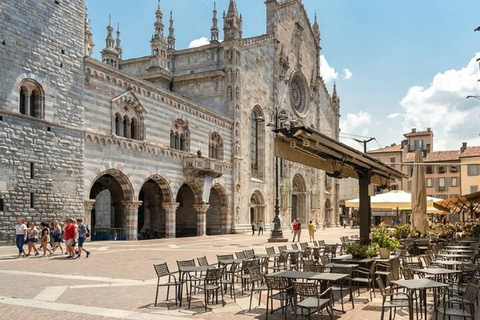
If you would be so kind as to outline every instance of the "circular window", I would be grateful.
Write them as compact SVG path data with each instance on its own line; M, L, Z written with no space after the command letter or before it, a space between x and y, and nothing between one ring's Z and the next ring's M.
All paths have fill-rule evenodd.
M290 87L290 98L293 109L299 113L304 113L306 108L306 95L304 83L299 77L294 77L291 82Z

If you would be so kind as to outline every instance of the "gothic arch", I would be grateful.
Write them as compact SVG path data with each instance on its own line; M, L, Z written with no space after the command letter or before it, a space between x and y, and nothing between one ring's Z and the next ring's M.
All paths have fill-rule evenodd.
M217 183L215 183L212 187L212 189L215 189L218 193L220 197L220 205L223 206L228 206L228 194L226 190L221 184Z
M163 194L164 202L168 203L172 202L172 192L169 184L166 179L157 174L153 174L155 175L152 175L146 179L145 179L144 183L150 180L151 180L155 181L160 188Z
M305 179L302 174L298 173L292 178L291 203L291 216L292 214L291 220L299 218L303 224L307 221L309 214L309 207L307 204L307 192L306 183Z
M249 210L250 208L249 217L249 223L255 222L258 224L261 219L264 223L266 219L265 214L265 198L263 194L260 190L256 190L251 194L249 204Z
M111 177L118 183L120 188L122 192L124 202L125 201L131 201L135 200L134 197L133 187L130 181L126 175L122 172L116 169L108 169L97 175L91 184L90 189L91 191L96 182L98 182L100 178L105 177ZM92 194L90 194L90 199L94 199L92 198Z

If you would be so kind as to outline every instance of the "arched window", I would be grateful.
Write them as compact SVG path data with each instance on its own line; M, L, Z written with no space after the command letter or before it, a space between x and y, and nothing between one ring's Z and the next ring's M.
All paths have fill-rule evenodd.
M263 159L264 149L264 122L260 122L256 119L263 116L262 110L259 106L255 106L251 113L250 126L250 149L251 171L252 177L261 178L263 177L263 169L262 164L264 163Z
M44 118L44 93L42 87L35 80L31 79L25 79L20 83L19 102L19 112L23 114L38 118Z
M137 119L133 118L132 120L131 118L130 129L130 137L133 139L138 139L137 130Z
M185 151L190 151L190 139L188 125L185 121L181 119L177 119L173 124L171 129L170 138L170 146L174 149ZM173 141L171 140L173 136Z
M223 160L223 140L219 133L218 132L214 132L210 135L209 142L209 157L215 159Z
M170 148L173 148L174 150L175 146L175 134L172 129L170 132Z
M120 136L122 131L122 119L121 115L117 113L115 119L115 134L118 136Z
M138 140L144 140L144 131L142 118L142 109L138 106L132 103L119 103L117 107L113 125L114 126L113 130L114 134L120 137L128 138Z
M123 137L128 137L128 128L129 122L127 117L125 116L124 115L123 122Z

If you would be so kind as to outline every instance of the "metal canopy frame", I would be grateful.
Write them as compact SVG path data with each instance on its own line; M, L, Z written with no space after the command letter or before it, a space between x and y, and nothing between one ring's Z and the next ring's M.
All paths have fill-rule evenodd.
M369 185L372 183L384 186L388 186L392 180L405 178L404 174L371 156L355 149L308 127L294 127L290 128L283 128L276 130L275 147L275 156L294 162L317 168L326 171L328 176L335 178L344 178L351 177L359 180L359 192L360 202L359 206L360 224L360 236L368 242L370 231L371 210L369 190Z
M480 215L480 192L476 192L469 194L450 198L440 201L433 203L434 207L440 210L446 211L452 214L462 214L465 219L465 214L470 214L472 219Z

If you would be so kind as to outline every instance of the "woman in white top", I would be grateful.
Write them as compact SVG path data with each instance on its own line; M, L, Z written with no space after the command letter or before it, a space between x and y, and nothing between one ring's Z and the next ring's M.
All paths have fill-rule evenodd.
M15 242L16 240L16 245L19 251L17 258L24 257L25 257L25 252L23 248L24 244L27 234L27 225L26 227L24 218L21 217L17 219L17 224L15 227L16 235Z
M38 240L39 231L36 227L34 222L32 221L30 222L29 223L29 227L27 230L27 232L28 252L26 256L30 255L32 250L32 248L35 253L36 257L39 253L36 247L36 243Z

